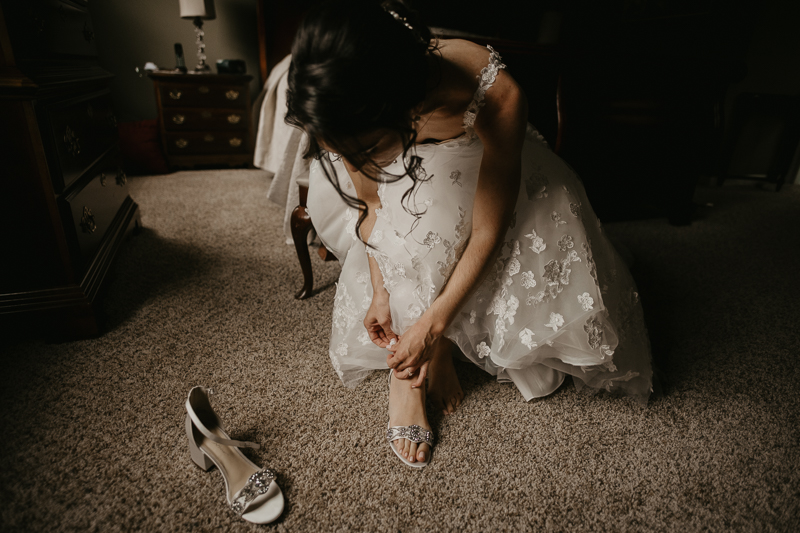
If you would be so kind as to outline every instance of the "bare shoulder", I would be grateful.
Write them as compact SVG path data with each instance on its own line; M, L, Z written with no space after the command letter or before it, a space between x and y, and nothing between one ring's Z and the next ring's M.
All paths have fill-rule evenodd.
M466 99L469 103L477 90L482 70L489 65L491 53L488 48L467 40L457 39L439 40L439 51L443 60L443 80L451 94L457 94ZM486 100L502 100L520 91L519 87L510 75L504 70L500 70L491 90L486 93Z

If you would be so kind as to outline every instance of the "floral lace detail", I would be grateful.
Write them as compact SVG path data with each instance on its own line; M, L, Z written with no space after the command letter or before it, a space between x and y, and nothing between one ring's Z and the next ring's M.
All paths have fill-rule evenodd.
M431 306L432 296L436 290L435 285L432 280L432 275L430 265L422 260L419 256L412 257L412 266L417 273L416 279L419 281L413 292L413 296L416 298L422 309L426 309Z
M570 203L569 206L570 213L576 218L580 216L581 203Z
M530 234L526 234L525 237L532 240L532 244L530 247L531 250L538 254L539 254L546 249L546 245L543 238L537 235L535 229L532 229Z
M409 304L405 317L411 320L415 320L422 316L423 312L422 308L419 304L413 303Z
M481 343L477 345L476 350L478 355L481 359L486 357L490 355L491 351L491 348L485 343L487 342L481 342Z
M559 328L564 325L564 316L558 313L550 312L550 322L544 325L547 327L552 328L554 332L557 332Z
M394 269L388 256L387 255L372 248L368 248L367 253L374 258L379 267L383 280L383 285L390 294L397 285L398 282L394 279Z
M525 328L519 332L519 336L520 340L527 348L532 349L538 347L538 343L534 342L532 337L536 334L527 328Z
M458 260L463 253L467 245L467 236L468 230L466 222L466 212L463 208L459 206L459 221L455 228L455 234L456 240L452 243L446 239L442 241L445 248L445 262L437 261L439 274L447 281L452 273Z
M589 311L593 309L593 305L594 301L588 292L585 292L577 297L578 301L580 302L584 311Z
M451 178L452 185L458 185L459 187L463 187L462 183L460 181L461 175L461 171L459 170L454 170L450 175L450 180Z
M365 284L369 282L370 278L370 274L367 272L357 272L356 275L356 281L361 284Z
M561 220L561 215L557 211L553 211L550 218L555 222L556 226L557 227L562 224L566 224L566 221Z
M463 127L466 133L466 138L470 140L475 137L474 126L477 115L480 109L484 104L485 93L494 83L500 69L506 68L506 65L502 63L500 55L490 46L486 46L490 52L490 57L489 64L481 70L479 85L475 93L472 101L466 110L463 121Z
M526 289L530 289L535 287L537 283L534 277L534 273L531 271L527 271L522 273L522 286Z
M333 314L333 324L340 335L344 335L345 331L350 330L358 319L358 311L354 303L352 298L348 293L345 283L337 283Z
M604 331L599 320L595 314L587 319L584 325L584 330L587 334L587 341L589 346L593 349L599 349L601 345Z
M383 240L384 235L382 231L380 230L374 230L370 236L369 240L368 241L370 244L375 245L379 243Z
M600 286L598 280L596 266L590 246L591 246L590 242L582 244L583 253L582 254L585 258L590 275L593 279L598 287ZM587 239L588 242L588 236Z
M437 232L429 231L423 241L423 245L427 246L430 249L434 249L435 245L441 242L441 238L439 236Z
M506 243L511 251L510 257L505 260L498 259L498 263L505 274L501 279L499 287L495 290L494 295L486 311L487 315L493 314L498 316L495 323L495 333L498 344L497 349L503 348L505 342L504 335L508 330L506 322L510 325L514 323L514 317L519 306L519 299L513 295L509 296L508 287L513 284L513 276L519 273L520 269L520 263L517 257L521 254L518 240L514 240Z
M474 324L477 317L476 309L475 311L474 309L470 311L470 317L469 322L470 324Z
M358 341L363 345L368 345L372 342L367 331L363 331L357 338Z
M526 178L525 183L526 191L529 199L535 198L540 199L547 196L546 187L549 183L549 179L546 173L541 170L541 165L537 163L530 175Z
M353 209L347 209L344 214L342 219L346 221L345 229L346 233L350 235L353 240L358 240L356 233L356 227L358 218Z
M564 252L574 247L573 237L569 235L565 235L557 242L558 248L559 246L560 251Z
M540 291L535 295L530 294L526 300L526 305L532 305L536 307L541 304L549 302L557 298L558 294L562 292L565 286L569 284L569 277L571 273L570 263L580 261L575 250L571 250L564 259L560 261L556 260L549 261L545 266L544 271L542 276L547 286L544 290Z
M362 309L366 311L370 308L372 301L371 297L370 296L365 289L361 305Z

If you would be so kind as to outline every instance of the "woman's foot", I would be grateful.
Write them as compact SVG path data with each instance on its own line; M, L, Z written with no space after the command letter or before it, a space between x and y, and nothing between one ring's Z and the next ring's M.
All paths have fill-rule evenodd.
M441 337L434 349L433 356L429 364L427 377L428 381L427 391L435 408L442 411L445 415L452 414L460 405L464 397L455 369L452 355L454 347L453 342Z
M425 411L425 394L424 387L411 388L412 380L403 380L397 379L392 372L390 384L389 409L389 417L390 427L417 425L431 431ZM406 439L399 439L389 443L407 460L413 463L427 461L431 454L430 446L426 443L417 444Z

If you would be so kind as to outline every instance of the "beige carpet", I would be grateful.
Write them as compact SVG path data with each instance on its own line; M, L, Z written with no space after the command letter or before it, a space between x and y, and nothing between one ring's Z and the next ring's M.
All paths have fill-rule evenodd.
M108 333L97 339L59 344L30 341L4 341L1 425L0 516L3 531L209 531L213 530L340 531L796 531L800 526L800 373L798 320L800 316L800 188L792 185L778 194L749 185L702 190L698 201L713 203L691 227L671 227L663 219L611 224L606 229L631 249L664 385L664 394L643 410L632 402L578 394L570 383L548 398L525 403L516 390L467 365L458 366L467 399L456 415L432 418L438 440L431 465L420 472L403 466L383 443L387 393L384 372L374 374L355 391L341 387L326 355L337 265L313 259L319 293L304 302L292 298L302 279L292 248L283 244L280 209L266 201L267 180L257 171L202 171L131 180L132 194L141 206L145 230L125 245L112 277L107 299ZM237 520L226 507L220 473L202 471L190 462L183 427L183 402L190 387L199 383L216 389L212 401L233 437L261 442L262 450L245 452L256 462L277 470L288 504L280 521L260 528Z

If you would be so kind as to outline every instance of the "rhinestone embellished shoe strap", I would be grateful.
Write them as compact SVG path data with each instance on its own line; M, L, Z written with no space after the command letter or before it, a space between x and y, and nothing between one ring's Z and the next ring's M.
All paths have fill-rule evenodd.
M239 517L244 513L247 507L254 499L268 491L270 485L275 478L275 474L270 470L265 468L251 475L242 489L235 496L231 504L231 508Z
M424 442L433 447L434 438L432 432L417 425L412 425L410 426L398 426L388 428L386 437L389 442L400 439L406 439L418 444Z

